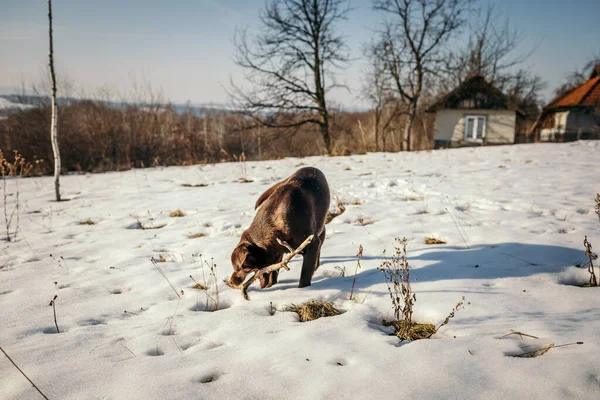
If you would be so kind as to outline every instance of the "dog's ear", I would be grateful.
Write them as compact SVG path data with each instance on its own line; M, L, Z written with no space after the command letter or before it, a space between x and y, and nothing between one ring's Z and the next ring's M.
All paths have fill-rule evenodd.
M260 251L259 247L249 241L243 240L236 247L232 253L231 258L232 265L234 272L229 281L234 285L240 285L246 278L246 277L253 269L260 268L259 255Z
M250 243L244 242L240 242L233 251L231 257L231 261L234 271L238 271L242 270L247 258L249 254L248 245Z

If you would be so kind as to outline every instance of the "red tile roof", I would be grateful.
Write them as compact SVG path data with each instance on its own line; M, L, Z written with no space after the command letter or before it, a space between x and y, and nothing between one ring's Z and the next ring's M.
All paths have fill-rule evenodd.
M581 107L594 107L600 105L600 76L594 74L593 77L571 91L553 101L544 108L547 110L560 108Z

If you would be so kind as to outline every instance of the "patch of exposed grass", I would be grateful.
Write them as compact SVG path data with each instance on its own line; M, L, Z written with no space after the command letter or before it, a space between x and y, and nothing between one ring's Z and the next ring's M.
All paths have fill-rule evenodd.
M188 238L192 239L201 238L207 236L205 233L194 233L196 234L192 234L188 235Z
M335 211L332 212L328 211L326 215L325 222L325 224L329 224L333 219L342 214L346 211L346 209L342 202L339 200L337 200L336 207Z
M180 209L176 209L178 210L172 211L169 213L170 217L184 217L185 215L185 213Z
M251 183L255 181L245 178L240 178L239 182L242 183Z
M94 225L97 223L92 220L88 218L89 219L84 220L79 223L81 225Z
M194 184L190 184L186 183L181 185L183 187L193 187L191 188L206 187L210 185L204 183Z
M361 225L361 226L365 226L370 225L374 223L374 221L368 217L361 217L356 220L355 219L355 223Z
M284 307L284 311L289 311L294 312L298 314L301 322L306 322L315 320L323 317L327 317L336 316L341 314L339 310L334 307L332 303L318 301L314 300L310 300L304 304L298 305L294 304Z
M430 236L429 237L425 237L425 244L429 245L440 244L447 244L447 242L443 240L435 238L436 237Z
M167 260L163 254L159 254L159 256L158 261L161 262L167 262Z
M395 330L395 335L403 340L414 340L425 339L429 338L436 333L436 327L432 324L423 324L411 322L409 327L405 327L405 320L397 321L385 321L384 319L383 324L385 326L393 326Z
M422 195L408 195L406 196L405 197L405 201L424 201L425 199L426 198Z

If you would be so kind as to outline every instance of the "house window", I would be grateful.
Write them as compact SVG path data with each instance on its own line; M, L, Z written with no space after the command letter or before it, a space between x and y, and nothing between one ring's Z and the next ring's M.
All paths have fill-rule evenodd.
M486 116L465 116L465 130L464 134L467 141L481 141L485 136Z

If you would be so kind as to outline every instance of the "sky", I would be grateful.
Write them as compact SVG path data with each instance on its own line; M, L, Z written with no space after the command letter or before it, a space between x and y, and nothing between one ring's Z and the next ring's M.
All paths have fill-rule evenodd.
M226 103L230 79L243 84L243 73L233 62L234 47L231 41L236 27L244 27L252 31L259 27L259 12L265 0L177 0L165 1L143 0L53 0L55 62L57 74L71 83L77 92L91 96L104 90L129 96L135 83L149 82L166 99L180 104L189 100L192 104ZM501 0L497 0L494 4L522 34L521 52L535 51L525 64L548 82L548 88L544 93L546 100L550 100L552 91L569 72L584 65L591 55L600 51L600 0ZM45 78L48 53L47 4L46 0L0 0L0 91L6 93L24 82L28 85L41 82ZM354 61L346 68L338 72L338 79L351 89L337 92L332 95L334 102L347 108L362 104L359 92L365 65L360 52L381 23L382 16L371 10L371 0L353 0L347 20L339 23L339 29L347 42Z

